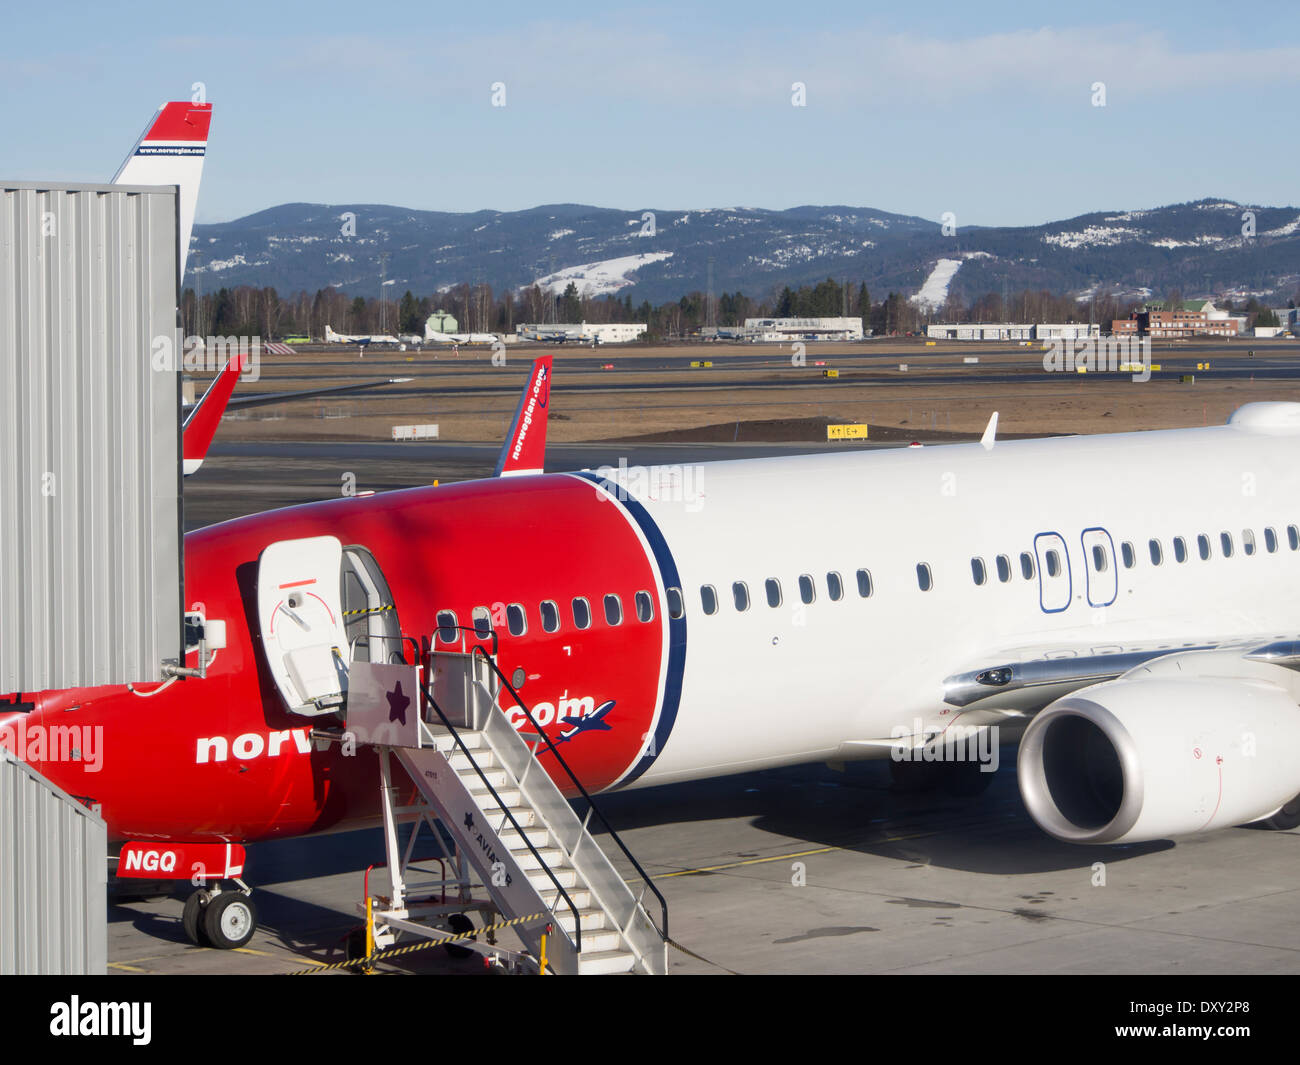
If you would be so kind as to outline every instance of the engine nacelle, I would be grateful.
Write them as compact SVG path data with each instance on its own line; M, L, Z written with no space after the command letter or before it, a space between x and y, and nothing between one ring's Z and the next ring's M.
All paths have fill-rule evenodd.
M1282 683L1257 678L1261 670L1245 667L1257 677L1215 677L1158 669L1137 669L1119 679L1086 688L1055 701L1038 714L1025 731L1017 758L1020 792L1032 818L1047 833L1065 842L1097 844L1142 841L1197 833L1258 820L1274 813L1300 791L1300 713L1289 676Z

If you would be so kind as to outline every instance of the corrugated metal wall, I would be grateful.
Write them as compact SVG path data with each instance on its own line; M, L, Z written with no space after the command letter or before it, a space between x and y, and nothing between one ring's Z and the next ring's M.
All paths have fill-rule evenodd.
M103 820L0 747L0 974L103 974L106 970L107 894L107 828Z
M174 191L156 188L0 182L0 693L159 679L162 660L179 658L182 650L179 377L175 363L152 358L167 343L178 360L176 199Z

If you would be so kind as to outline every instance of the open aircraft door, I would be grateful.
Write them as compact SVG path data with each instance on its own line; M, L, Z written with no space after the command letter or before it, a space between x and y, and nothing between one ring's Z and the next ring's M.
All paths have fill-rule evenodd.
M312 717L340 710L346 697L349 647L345 631L340 582L343 553L341 542L332 535L274 542L261 552L258 571L258 611L262 639L270 670L290 712Z

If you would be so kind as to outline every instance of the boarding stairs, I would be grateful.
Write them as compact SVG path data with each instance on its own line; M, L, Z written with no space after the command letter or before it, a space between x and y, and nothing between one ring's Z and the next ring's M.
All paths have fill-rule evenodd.
M442 905L417 898L412 881L414 834L403 848L396 827L402 820L436 821L455 842L454 854L448 853L460 899L470 899L466 873L472 869L491 902L477 907L512 924L530 958L556 974L667 973L667 902L602 814L489 653L482 646L456 652L431 651L427 642L419 666L354 663L349 680L347 731L378 751L391 892L373 912L375 941L382 948L403 932L436 937L446 924L448 879L441 881ZM631 885L624 879L590 830L604 828L606 845L617 847L636 874ZM542 763L553 765L587 806L581 818ZM392 762L400 766L419 792L408 806L393 781ZM525 725L516 730L503 707L524 715Z

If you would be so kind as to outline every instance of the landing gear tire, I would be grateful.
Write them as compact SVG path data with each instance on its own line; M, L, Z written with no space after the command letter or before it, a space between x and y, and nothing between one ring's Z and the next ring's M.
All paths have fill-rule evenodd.
M448 920L449 929L452 933L458 935L472 931L474 927L472 920L465 913L451 914ZM458 943L449 943L444 947L449 957L461 959L472 956L475 952L470 948L463 946Z
M244 946L250 941L257 927L256 908L251 898L238 891L230 891L219 894L208 903L203 914L203 928L212 946L218 949L232 949Z
M1300 794L1288 802L1275 814L1264 821L1264 825L1270 829L1282 831L1294 829L1300 826Z
M207 902L207 894L205 889L200 888L191 893L185 901L182 921L184 932L191 943L200 947L211 947L211 943L204 928L203 920Z
M991 784L994 773L984 771L980 762L972 760L944 763L941 778L941 786L946 795L962 798L973 798L983 794Z

